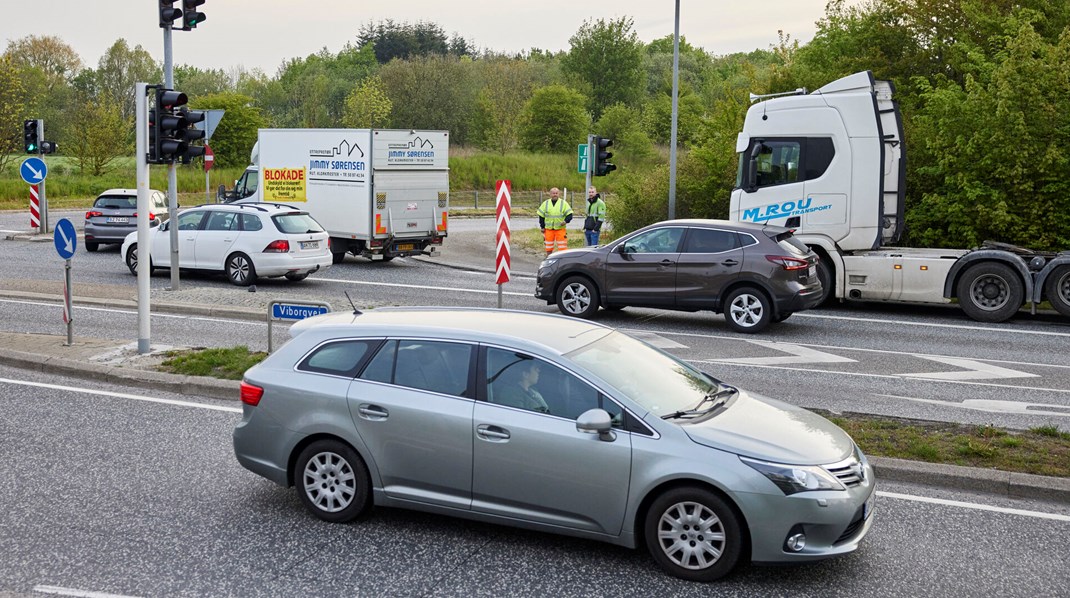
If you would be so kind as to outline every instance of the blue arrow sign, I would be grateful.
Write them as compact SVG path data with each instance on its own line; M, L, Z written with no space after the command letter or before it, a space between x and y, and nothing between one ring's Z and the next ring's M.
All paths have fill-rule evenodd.
M330 311L328 307L320 305L313 305L291 304L274 303L272 306L272 317L276 319L289 320L299 320L326 313Z
M77 238L74 226L68 219L64 218L56 222L54 233L54 243L58 253L62 259L69 259L75 254L77 243Z
M47 166L41 158L37 157L29 157L22 162L20 172L21 176L26 183L33 185L41 183L47 177Z

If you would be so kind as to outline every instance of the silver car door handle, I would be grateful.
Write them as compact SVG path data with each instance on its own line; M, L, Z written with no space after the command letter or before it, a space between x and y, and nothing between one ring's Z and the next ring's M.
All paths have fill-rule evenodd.
M734 266L739 264L740 263L736 260L732 259L728 259L724 261L723 260L722 265L729 266Z
M670 265L676 263L672 260L667 258L661 261L661 264L666 265Z
M375 420L381 420L386 419L389 415L387 410L378 406L364 404L359 406L358 411L360 415L366 419Z
M493 426L482 424L477 427L477 435L481 438L491 441L504 441L510 439L511 435L506 430Z

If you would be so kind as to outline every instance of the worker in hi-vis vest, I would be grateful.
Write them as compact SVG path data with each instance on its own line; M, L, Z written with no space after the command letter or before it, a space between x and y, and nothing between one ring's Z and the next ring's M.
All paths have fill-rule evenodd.
M538 209L539 224L544 236L544 246L547 256L556 250L564 250L568 248L567 242L566 225L571 221L573 216L571 208L565 200L559 198L559 189L555 187L550 190L550 198L544 201Z

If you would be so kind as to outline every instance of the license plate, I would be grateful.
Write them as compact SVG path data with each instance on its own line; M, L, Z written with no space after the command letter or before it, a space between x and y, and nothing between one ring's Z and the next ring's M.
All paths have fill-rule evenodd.
M108 217L106 221L108 223L125 224L129 222L129 217Z
M301 249L319 249L319 241L301 241L300 244Z
M404 244L397 244L395 247L396 251L411 251L415 249L415 245L411 243Z
M815 276L816 272L816 266L813 265L809 266L808 271L807 270L808 277L811 277Z

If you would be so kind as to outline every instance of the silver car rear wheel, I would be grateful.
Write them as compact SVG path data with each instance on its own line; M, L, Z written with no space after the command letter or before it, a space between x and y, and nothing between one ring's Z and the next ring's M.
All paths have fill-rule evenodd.
M729 573L739 561L742 550L742 534L736 514L719 496L705 489L684 487L671 490L654 501L647 513L644 532L648 549L661 568L672 575L694 581L713 581Z
M302 502L310 512L321 519L334 522L344 522L356 518L366 510L370 502L368 474L365 464L352 448L340 442L332 440L322 440L310 444L299 456L295 465L294 482Z

